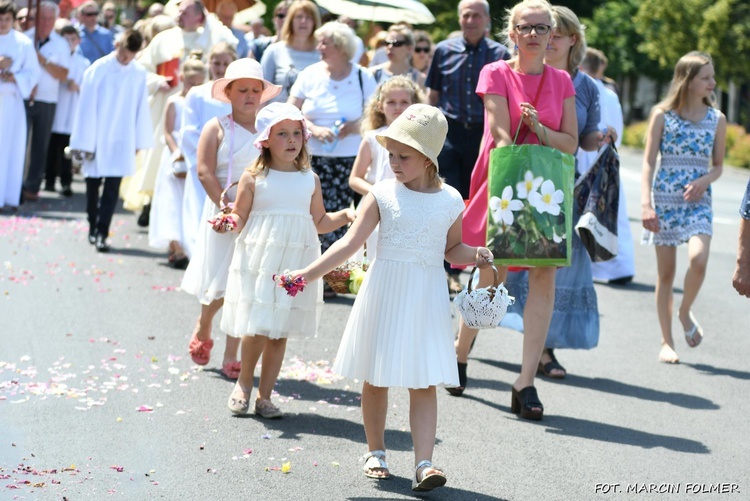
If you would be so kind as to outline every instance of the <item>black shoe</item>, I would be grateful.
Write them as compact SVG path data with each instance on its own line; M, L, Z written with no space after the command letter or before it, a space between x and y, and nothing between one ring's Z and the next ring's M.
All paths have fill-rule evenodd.
M633 276L624 276L626 277L622 277L615 279L609 280L608 282L609 284L620 285L626 285L632 282L633 278Z
M189 263L189 258L186 256L182 256L184 257L178 258L174 257L169 260L171 266L176 269L184 270L188 267Z
M92 233L89 233L88 236L88 242L93 245L96 243L96 235Z
M54 183L46 183L43 189L44 191L49 192L55 192L55 188Z
M150 220L150 212L151 204L146 204L143 208L143 209L137 220L138 226L143 227L148 227Z
M70 186L68 184L67 186L63 186L62 191L62 195L66 197L70 197L74 194Z
M98 234L95 238L95 247L98 252L105 253L110 251L110 245L106 242L106 238L102 235Z
M447 387L446 389L451 395L456 396L462 396L463 393L467 385L467 363L458 362L459 386L457 387Z

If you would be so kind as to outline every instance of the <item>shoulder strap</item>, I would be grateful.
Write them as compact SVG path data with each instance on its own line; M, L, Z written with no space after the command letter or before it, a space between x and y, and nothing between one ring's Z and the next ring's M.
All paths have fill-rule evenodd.
M360 65L358 68L358 79L362 97L361 102L361 107L364 112L365 106L365 98L363 86L362 69Z
M525 126L523 120L519 120L519 124L514 139L514 144L523 144L530 130L529 128ZM546 79L547 72L546 65L544 65L541 80L535 96L531 103L536 109L537 103L539 98ZM521 142L517 142L519 132L524 125L524 133L520 141Z

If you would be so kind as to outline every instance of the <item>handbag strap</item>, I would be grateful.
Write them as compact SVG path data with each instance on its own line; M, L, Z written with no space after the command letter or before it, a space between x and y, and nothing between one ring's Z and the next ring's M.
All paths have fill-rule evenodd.
M488 288L490 294L490 300L493 300L496 292L500 284L498 271L494 264L491 267L494 274L493 286ZM471 271L467 285L467 289L470 294L473 290L472 285L474 273L479 269L475 266Z
M228 169L227 174L226 189L228 190L232 183L233 160L234 148L234 135L235 128L233 116L230 112L229 117L230 126L229 149Z
M544 85L547 73L546 69L546 65L544 65L541 80L535 96L531 103L534 108L536 108L538 100L541 94L542 89ZM519 122L516 133L514 137L513 145L518 144L517 139L522 126L524 124L523 120L519 120ZM528 134L528 130L525 130L523 135L521 139L521 145L523 142L526 138Z

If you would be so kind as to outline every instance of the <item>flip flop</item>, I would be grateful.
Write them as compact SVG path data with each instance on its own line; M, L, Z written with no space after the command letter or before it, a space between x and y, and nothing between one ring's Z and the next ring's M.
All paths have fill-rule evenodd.
M240 374L241 368L241 364L238 360L233 362L225 362L222 367L221 371L224 376L229 379L238 379Z
M194 332L189 344L189 352L194 363L198 365L207 365L210 359L210 354L214 344L213 338L206 341L200 341Z
M695 318L691 311L689 313L689 317L693 324L691 328L687 331L685 331L685 338L687 343L689 347L694 348L701 344L704 337L704 335L701 327ZM696 339L696 335L699 337Z

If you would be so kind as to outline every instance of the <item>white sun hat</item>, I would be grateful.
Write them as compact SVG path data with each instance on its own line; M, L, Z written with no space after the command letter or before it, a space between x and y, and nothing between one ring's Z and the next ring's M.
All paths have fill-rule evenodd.
M275 125L285 120L301 121L303 133L305 140L308 140L311 133L307 128L305 118L301 111L294 105L286 103L270 103L258 112L256 118L256 130L259 132L254 144L258 149L262 148L261 142L269 138L271 128Z
M256 60L249 58L242 58L233 62L227 67L224 78L221 78L214 81L211 94L213 98L223 102L229 102L229 98L225 95L225 89L229 83L241 79L254 79L263 82L263 92L261 96L260 104L274 98L281 92L282 87L274 84L264 78L262 67Z
M376 136L379 143L385 147L389 138L411 147L423 154L439 169L437 158L443 147L447 135L448 127L446 118L438 108L424 104L415 104L410 106L400 115L396 118L386 130Z

